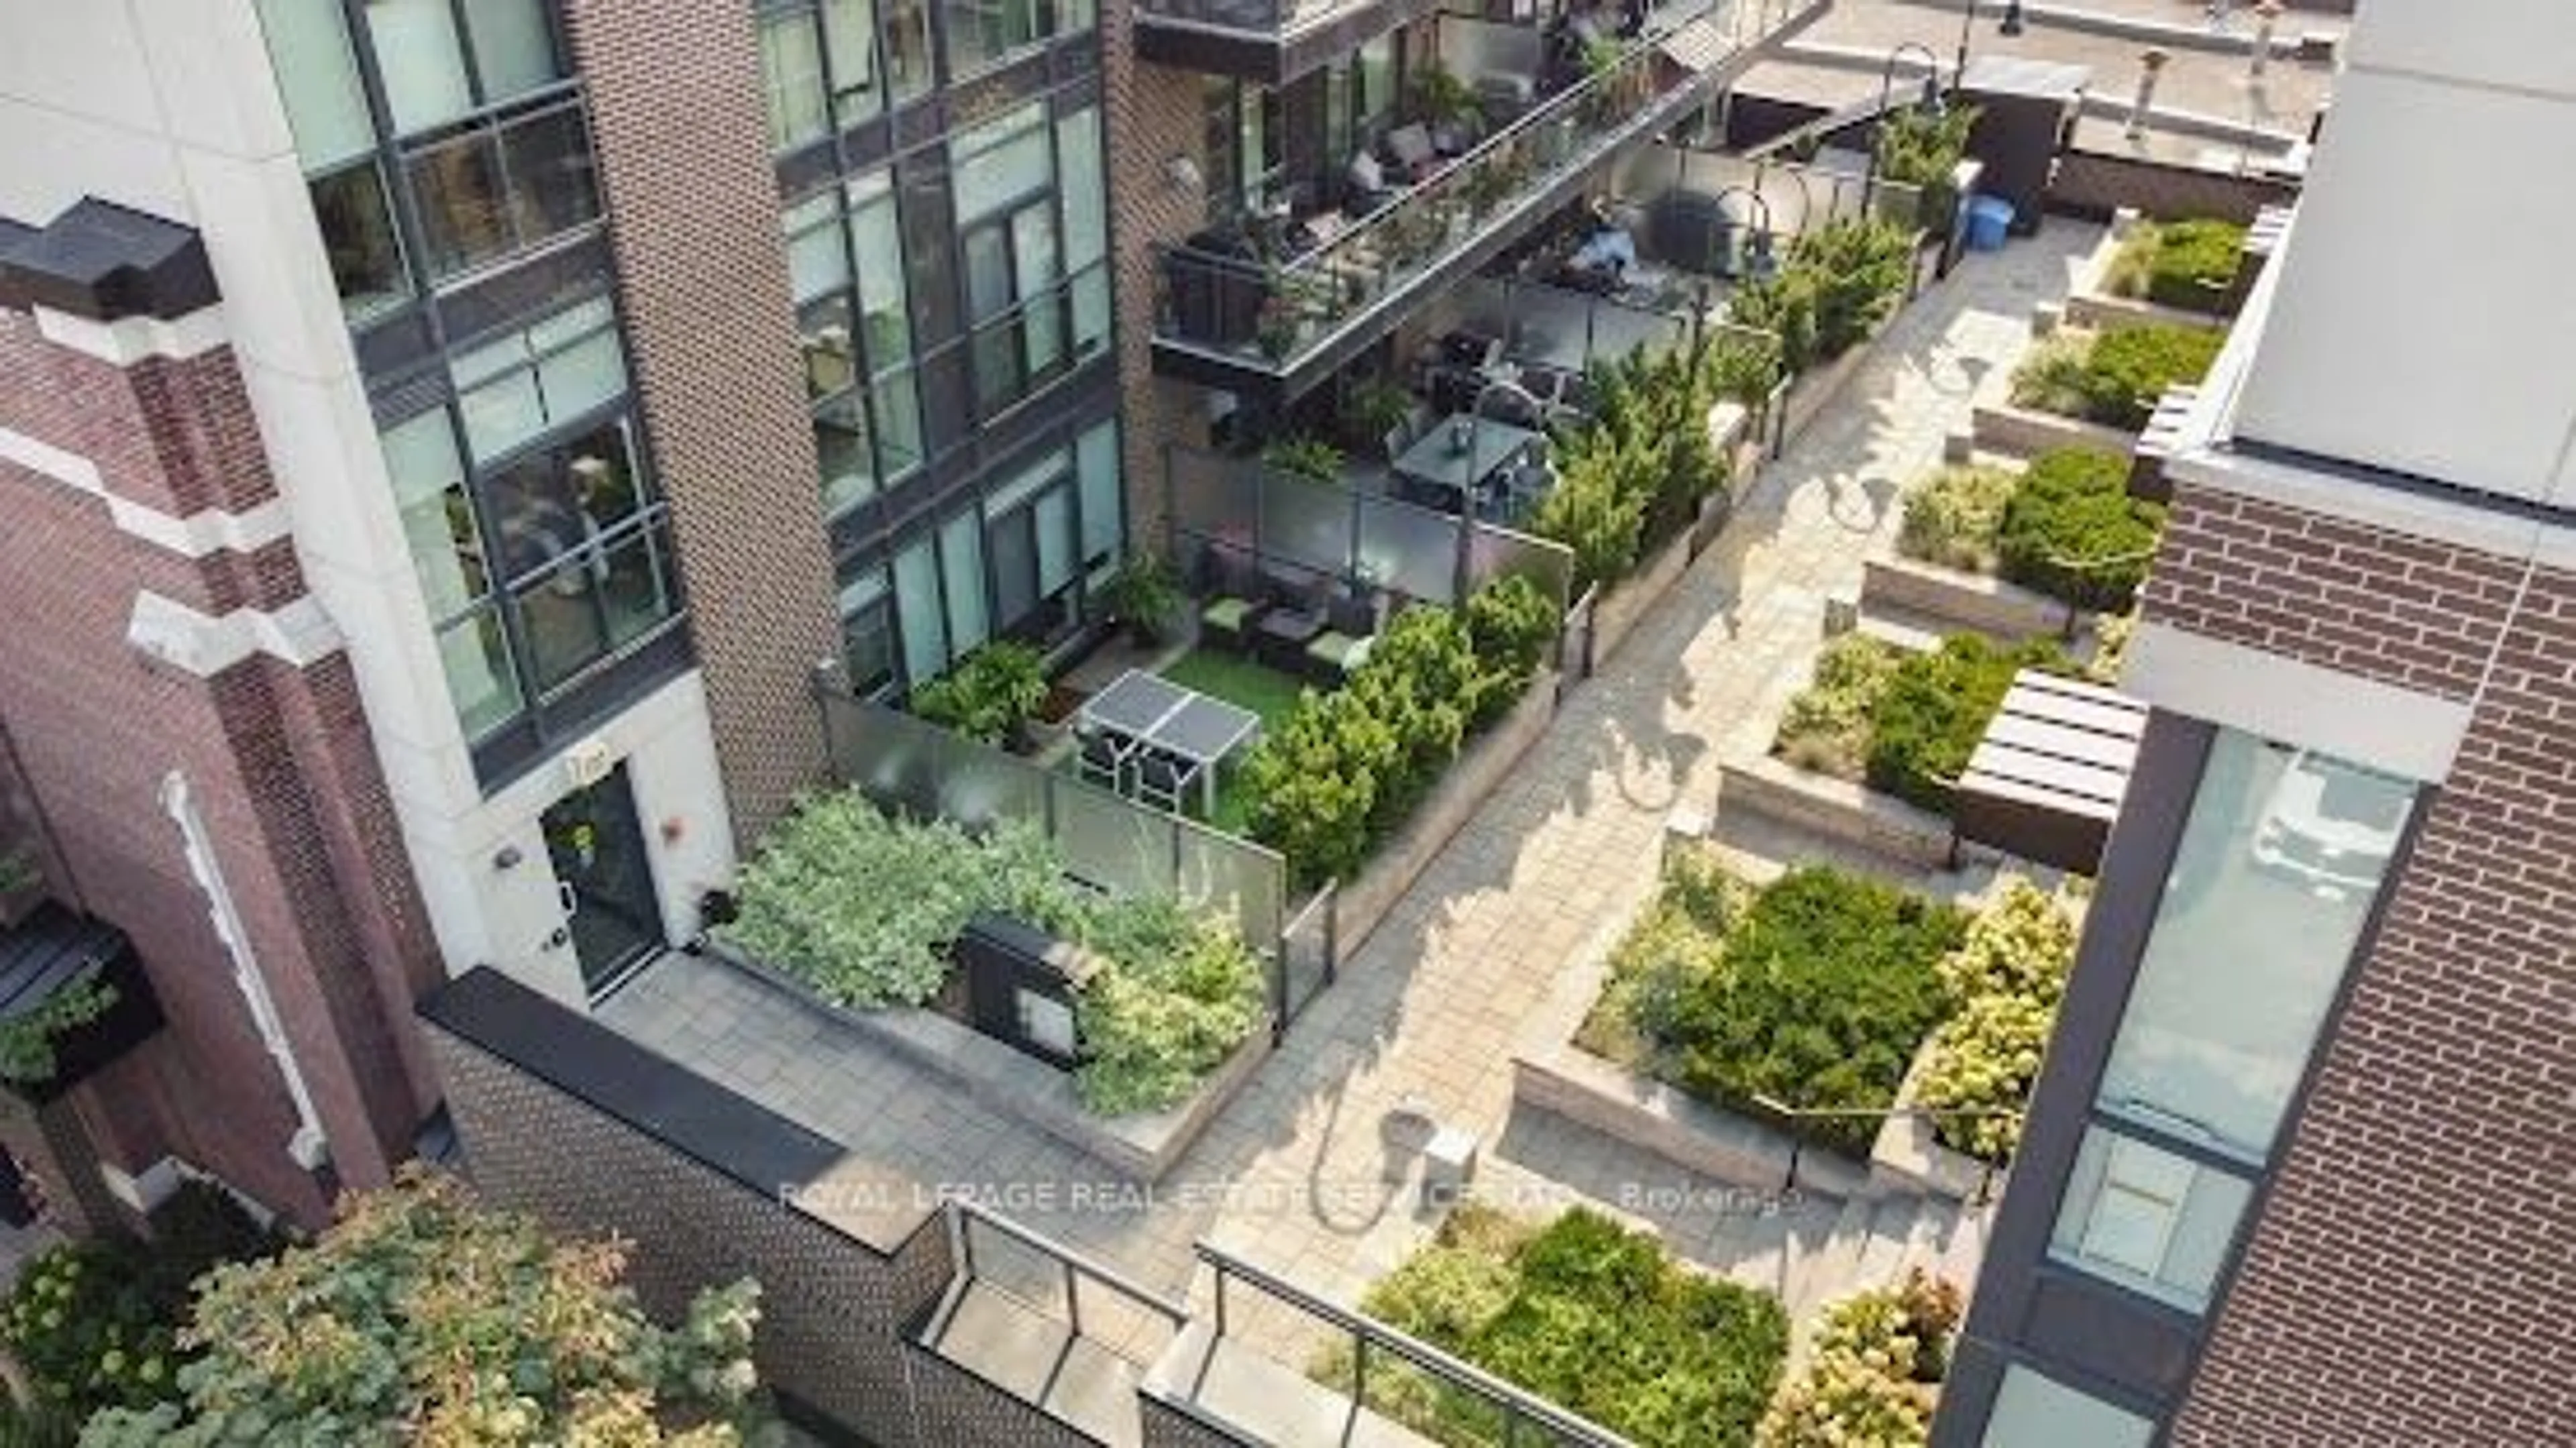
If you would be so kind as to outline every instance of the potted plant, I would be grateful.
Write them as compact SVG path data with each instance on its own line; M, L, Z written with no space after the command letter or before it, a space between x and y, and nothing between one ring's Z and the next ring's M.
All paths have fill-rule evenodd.
M1359 448L1376 448L1389 431L1408 422L1415 400L1405 388L1385 376L1374 375L1362 378L1348 388L1343 397L1339 417L1345 441Z
M1434 127L1447 127L1463 133L1472 132L1481 125L1482 101L1472 86L1434 59L1414 73L1413 84L1415 105L1425 121Z
M1153 552L1131 554L1099 592L1099 602L1108 621L1124 627L1138 647L1153 647L1161 642L1171 619L1179 612L1184 598L1177 578L1166 561Z
M1261 453L1261 461L1266 467L1326 482L1333 482L1339 478L1345 460L1341 451L1330 443L1318 438L1300 434L1281 438L1267 445Z
M1046 702L1048 686L1043 659L1034 648L1013 640L991 642L971 652L946 674L914 689L911 706L916 714L980 741L1024 750L1028 744L1028 722Z

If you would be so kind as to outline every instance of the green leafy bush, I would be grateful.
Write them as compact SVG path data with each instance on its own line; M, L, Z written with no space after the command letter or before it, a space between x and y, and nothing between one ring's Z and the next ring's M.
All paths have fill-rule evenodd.
M192 1283L212 1267L277 1251L283 1241L259 1226L228 1194L206 1182L188 1181L152 1213L152 1240L119 1236L51 1248L28 1261L0 1307L0 1341L25 1369L36 1400L30 1407L80 1418L109 1407L146 1408L176 1394L179 1369L195 1354L179 1337Z
M1965 154L1970 132L1981 112L1973 106L1950 106L1937 111L1910 108L1889 114L1879 124L1877 136L1877 169L1881 179L1919 188L1920 202L1911 223L1920 228L1946 234L1958 201L1953 173Z
M1577 591L1625 578L1637 565L1648 498L1630 482L1627 463L1611 448L1568 446L1559 459L1556 484L1544 495L1530 517L1531 533L1565 545L1572 553Z
M757 1376L750 1357L759 1289L749 1279L696 1295L681 1326L665 1329L647 1319L624 1280L628 1249L612 1239L559 1243L529 1217L481 1210L459 1184L413 1165L390 1188L346 1199L342 1219L315 1242L257 1264L223 1267L202 1281L184 1344L202 1356L177 1372L179 1393L144 1412L110 1411L91 1421L81 1441L92 1448L213 1448L217 1444L576 1444L729 1448L752 1419Z
M1903 650L1876 637L1855 632L1829 639L1817 657L1813 681L1788 702L1771 752L1794 766L1857 782L1865 778L1873 715L1904 657Z
M1963 770L2017 672L2024 667L2065 667L2064 657L2051 642L2035 641L2006 648L1974 634L1947 637L1936 650L1906 657L1887 682L1871 712L1866 780L1870 786L1936 812L1948 812L1953 781Z
M1230 925L1161 896L1096 896L1069 883L1054 847L1029 824L1006 820L978 839L948 820L915 823L888 818L853 790L808 800L776 826L741 874L738 917L718 933L723 942L801 981L835 1004L858 1009L924 1005L937 995L947 976L951 948L979 910L1001 913L1073 940L1092 955L1092 973L1076 988L1077 1090L1088 1108L1104 1114L1156 1109L1178 1102L1258 1026L1263 1012L1261 962Z
M2081 448L2054 450L2035 459L2012 490L1995 536L2002 576L2088 610L2116 612L2128 609L2146 576L2164 522L2164 506L2129 495L2127 460L2117 454Z
M1554 609L1526 580L1505 579L1477 591L1462 610L1421 604L1403 610L1380 632L1366 659L1337 691L1308 691L1287 718L1254 748L1243 769L1252 836L1285 855L1300 878L1310 883L1352 874L1429 791L1475 729L1501 716L1526 689L1545 646L1542 618Z
M2009 469L1983 465L1945 467L1907 497L1897 546L1902 556L1966 572L1984 574L1995 572L1998 562L1996 542L2006 507L2019 480Z
M1818 361L1817 334L1819 277L1812 271L1792 264L1770 275L1743 280L1727 300L1726 319L1739 326L1761 330L1776 337L1783 367L1794 376Z
M2036 342L2015 370L2011 379L2010 400L2013 406L2080 419L2087 414L2087 367L2094 335L2062 326Z
M944 675L919 686L912 692L913 713L985 743L998 744L1014 736L1045 703L1048 688L1042 656L1029 645L1003 639L976 648Z
M1775 333L1780 339L1782 363L1792 374L1831 360L1859 343L1900 303L1910 282L1914 261L1913 230L1880 221L1845 218L1798 238L1779 273L1740 285L1727 304L1729 321Z
M1672 1055L1678 1085L1729 1108L1759 1110L1758 1096L1809 1109L1872 1110L1892 1105L1916 1047L1948 1011L1933 964L1958 943L1965 923L1960 912L1910 891L1828 867L1802 867L1763 889L1725 940L1717 966L1688 989L1661 1044ZM1796 1129L1825 1144L1864 1155L1879 1123L1873 1116L1807 1118Z
M1951 1148L1999 1163L2008 1161L2019 1140L2021 1117L2051 1031L2079 940L2075 919L2064 903L2021 876L2008 876L1968 928L1959 947L1936 967L1955 1012L1936 1034L1926 1068L1914 1085L1917 1105L1978 1113L2010 1111L2010 1115L1966 1114L1934 1118L1938 1137Z
M1778 1380L1789 1342L1786 1316L1772 1296L1690 1270L1671 1257L1648 1231L1633 1231L1580 1207L1537 1230L1472 1204L1453 1213L1428 1245L1369 1291L1361 1305L1370 1315L1648 1448L1717 1448L1748 1443ZM1500 1442L1503 1416L1482 1401L1380 1356L1369 1364L1367 1398L1372 1408L1441 1443L1463 1447ZM1351 1353L1337 1347L1316 1367L1317 1378L1345 1386L1351 1379Z
M2158 400L2169 386L2197 382L2204 376L2225 341L2223 333L2204 327L2151 325L2110 330L2097 335L2087 355L2083 384L2086 418L2127 431L2138 431L2146 425Z
M1262 449L1259 460L1270 468L1325 482L1338 480L1344 464L1344 453L1327 440L1305 435L1293 435L1274 440Z
M1130 554L1096 597L1107 619L1129 629L1141 642L1158 642L1188 599L1169 563L1162 556L1149 550Z
M2165 306L2222 316L2242 258L2245 227L2219 219L2195 219L2171 223L2139 225L2124 239L2105 274L2104 289L2114 295L2148 299Z
M94 972L62 986L38 1004L0 1022L0 1079L22 1084L47 1082L58 1068L57 1047L64 1035L107 1014L118 1002L118 990Z
M1591 382L1597 403L1591 423L1558 439L1558 482L1532 516L1530 531L1564 544L1576 554L1575 589L1614 582L1630 573L1642 556L1675 536L1697 516L1705 499L1725 489L1730 469L1708 435L1708 416L1721 399L1759 397L1769 386L1776 367L1770 342L1746 334L1730 333L1704 339L1696 352L1634 353L1596 368Z
M1577 1034L1582 1047L1627 1065L1650 1066L1658 1043L1672 1039L1693 992L1717 970L1725 938L1750 907L1757 893L1748 884L1728 873L1712 854L1688 849L1671 853L1663 864L1660 891L1612 953L1602 997Z
M1806 1368L1784 1388L1764 1418L1756 1438L1759 1448L1912 1448L1925 1442L1961 1313L1961 1296L1954 1286L1915 1269L1897 1286L1865 1291L1830 1304L1821 1315Z

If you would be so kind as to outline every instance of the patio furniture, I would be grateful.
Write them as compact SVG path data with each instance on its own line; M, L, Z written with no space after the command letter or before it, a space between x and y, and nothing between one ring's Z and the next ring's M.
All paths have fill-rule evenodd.
M1383 146L1389 164L1387 168L1392 177L1408 184L1418 184L1438 168L1438 158L1430 130L1417 122L1391 130L1384 139Z
M1175 812L1193 782L1201 789L1203 812L1214 813L1216 769L1225 758L1260 733L1260 719L1249 711L1199 693L1150 672L1131 669L1082 704L1076 728L1094 730L1123 741L1134 762L1128 776L1131 794Z
M1304 647L1300 673L1326 686L1337 686L1364 661L1373 641L1377 617L1376 608L1364 597L1345 593L1327 608L1327 628Z
M1278 607L1264 614L1256 627L1255 655L1260 661L1286 672L1298 668L1306 649L1325 631L1327 622L1322 606L1318 603L1306 608Z
M1477 501L1498 495L1507 469L1517 465L1542 438L1536 431L1495 419L1460 413L1435 425L1393 462L1392 468L1405 494L1458 513L1468 513ZM1463 435L1465 447L1456 440Z
M1201 637L1239 653L1248 651L1253 629L1268 606L1267 591L1256 568L1213 547L1201 556L1205 561L1205 590L1209 596L1200 611Z
M1129 772L1132 765L1132 746L1100 728L1085 724L1077 726L1079 745L1077 760L1079 777L1122 794L1126 792Z

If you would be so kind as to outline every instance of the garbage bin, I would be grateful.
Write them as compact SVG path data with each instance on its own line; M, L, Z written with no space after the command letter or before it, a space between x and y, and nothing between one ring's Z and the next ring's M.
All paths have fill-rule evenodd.
M2010 227L2016 213L2012 202L1999 197L1979 195L1969 203L1968 243L1971 249L1979 251L1998 251L2005 245Z

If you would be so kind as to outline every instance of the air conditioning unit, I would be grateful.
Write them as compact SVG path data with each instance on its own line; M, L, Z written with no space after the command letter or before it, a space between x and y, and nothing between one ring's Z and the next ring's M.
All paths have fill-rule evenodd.
M590 787L605 779L618 762L607 740L594 736L570 745L561 756L563 770L569 784L577 789Z

